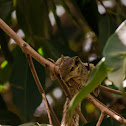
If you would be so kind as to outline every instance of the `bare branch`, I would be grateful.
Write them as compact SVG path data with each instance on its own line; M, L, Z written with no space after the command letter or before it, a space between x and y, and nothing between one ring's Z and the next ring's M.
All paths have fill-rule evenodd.
M126 119L124 118L120 115L106 106L98 100L91 95L90 94L85 98L94 105L99 109L100 109L101 112L105 113L105 114L110 116L114 119L123 124L126 124Z
M54 64L53 63L49 61L44 58L39 54L27 43L16 34L4 21L0 18L0 28L6 32L20 47L25 54L29 54L30 55L35 59L41 64L48 69L53 70L54 68ZM58 70L57 68L56 70Z
M32 48L24 41L18 36L17 35L1 18L0 20L0 26L11 38L15 40L16 43L20 46L22 50L25 54L29 54L30 55L35 59L41 64L48 69L55 72L55 73L59 74L59 67L54 65L53 63L47 60L40 55ZM98 108L99 108L101 112L103 112L108 115L109 115L113 118L119 122L123 124L126 124L126 119L120 116L119 114L108 108L103 104L99 101L89 94L89 95L85 98L93 104ZM67 96L71 96L69 94L71 93L66 92ZM75 82L72 80L73 83L77 83ZM64 86L63 89L65 89ZM57 79L60 80L62 79ZM63 83L62 85L64 85Z
M99 85L99 88L104 91L105 91L116 94L121 95L126 95L126 92L122 93L121 91L115 90L105 86L101 85Z
M54 72L59 73L59 67L55 66L53 63L48 60L47 60L44 58L39 54L28 44L17 35L2 19L0 19L0 27L14 40L20 47L25 54L29 54L31 56L35 59L46 68L50 70L51 71L56 71ZM82 114L80 111L81 115L82 115Z
M102 111L101 114L97 123L96 126L100 126L102 122L102 121L104 118L105 115Z
M31 71L37 86L41 95L42 95L43 99L45 102L45 104L48 116L50 125L54 125L52 123L50 112L51 113L57 125L60 126L60 123L57 118L55 114L49 104L47 99L43 88L41 84L35 69L31 56L28 54L26 55Z
M50 113L49 106L47 105L49 105L46 97L43 89L41 85L38 77L33 63L32 59L30 55L26 55L30 68L35 81L41 95L42 95L43 99L45 102L45 104L48 116L49 120L49 124L52 125L52 122Z
M58 74L56 75L59 82L67 98L68 97L71 101L72 97L68 89L61 79L59 75ZM78 114L80 118L84 125L85 124L87 123L87 121L81 112L77 107L75 110Z

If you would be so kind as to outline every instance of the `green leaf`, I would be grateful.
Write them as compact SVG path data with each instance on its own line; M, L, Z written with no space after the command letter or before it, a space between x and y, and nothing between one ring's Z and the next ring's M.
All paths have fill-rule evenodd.
M69 109L70 117L71 117L73 112L75 108L78 104L80 102L91 92L104 80L107 75L107 72L108 70L104 63L103 58L96 66L94 70L92 72L87 83L85 87L84 87L79 91L80 92L76 94L73 98L70 103L70 111Z
M2 85L0 85L0 93L4 88L4 86Z
M21 121L17 115L7 110L3 109L1 109L0 114L0 125L5 126L9 126L8 125L13 126L17 126L22 123L21 122ZM2 124L3 124L4 125L2 125ZM7 125L5 125L5 124L6 124Z
M126 76L126 38L125 40L126 36L126 21L124 21L115 32L108 40L103 51L103 56L104 54L106 61L105 59L105 64L110 67L113 68L113 71L108 73L109 80L111 80L115 85L117 87L121 89L122 87L122 82L124 79L125 74Z
M96 0L75 0L76 4L75 7L77 4L82 14L91 28L95 33L97 36L99 32L98 29L98 16L99 16L97 4Z
M5 1L0 1L0 19L1 17L4 21L6 19L8 15L11 11L13 3L12 5L13 0L12 2L12 0L8 1L9 0L3 0Z
M114 32L117 27L116 23L114 22L112 17L108 15L102 15L100 16L99 25L99 41L100 53L102 56L103 49L108 39Z
M81 27L81 26L75 16L72 14L70 9L64 0L61 0L60 2L61 4L64 8L66 12L72 20L77 27Z
M43 49L41 47L38 49L38 53L43 56L44 56Z
M52 30L52 28L49 21L49 16L48 18L49 13L48 6L46 6L46 1L36 0L38 1L30 0L18 0L16 9L18 22L20 26L23 30L26 36L26 40L27 42L32 44L33 46L34 44L37 49L41 47L42 47L44 54L45 54L44 57L49 57L53 59L58 59L62 54L65 55L74 56L75 54L69 47L69 46L68 42L64 41L67 39L64 40L63 34L61 26L59 17L55 14L56 21L58 25L58 29L60 29L60 31L58 31L58 35L54 36L51 39L52 33L51 28ZM47 33L50 37L50 40L47 40L45 36ZM55 9L56 8L52 9L55 13Z
M8 63L8 61L6 59L1 65L1 69L3 69Z
M10 64L12 61L12 56L10 51L8 47L8 37L7 39L5 32L4 34L4 30L3 32L1 28L0 31L0 43L2 52L5 57L6 61L7 59ZM9 19L8 20L9 22Z
M44 54L44 57L47 58L49 57L55 60L59 58L60 57L62 56L60 55L68 56L72 56L70 57L77 55L77 54L70 49L67 43L66 43L58 37L57 36L55 40L44 40L40 38L36 38L37 42L43 42L41 43Z
M9 80L10 78L12 68L10 67L13 67L9 64L8 64L3 68L1 69L0 67L0 83L3 84Z
M10 81L12 90L13 92L13 97L15 105L16 105L20 112L23 117L28 120L30 118L31 118L36 108L38 107L42 100L41 96L34 80L28 65L26 57L23 53L19 47L17 47L14 51L14 62L12 68L12 72ZM45 70L43 66L37 62L38 61L33 60L38 76L43 87L44 89L45 83Z
M25 33L27 37L31 37L29 39L34 37L34 35L35 35L39 36L44 37L44 20L45 20L44 16L42 16L44 12L42 11L44 11L44 7L42 5L42 1L40 0L35 1L33 0L18 0L17 3L16 10L18 22L21 28L22 28Z

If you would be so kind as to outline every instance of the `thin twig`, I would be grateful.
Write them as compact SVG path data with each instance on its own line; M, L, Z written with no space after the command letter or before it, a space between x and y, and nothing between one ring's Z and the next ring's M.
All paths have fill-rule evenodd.
M105 115L102 111L101 114L97 123L96 126L100 126L102 122L102 121L104 118Z
M1 18L0 20L0 26L11 38L15 40L15 41L21 48L23 52L30 55L35 59L41 64L48 69L57 73L58 75L59 71L59 67L54 64L51 62L47 60L40 55L31 47L16 34ZM86 98L88 100L98 108L99 108L102 113L102 110L104 110L104 112L108 115L109 115L113 118L119 122L123 124L126 124L126 119L120 116L119 114L108 108L102 103L89 94Z
M42 57L39 53L38 53L27 43L16 34L4 21L0 18L0 28L6 32L20 47L25 54L29 54L30 55L35 59L41 64L48 69L52 70L53 71L55 65L51 62Z
M121 95L126 95L126 92L122 93L121 91L115 90L105 86L101 85L99 85L99 88L104 91L105 91L116 94Z
M46 68L50 70L51 71L56 71L54 72L59 73L59 67L55 66L53 63L48 60L47 60L44 58L39 54L28 44L17 35L2 19L0 19L0 27L14 40L20 47L25 54L29 54L31 56L35 59ZM82 114L81 111L80 113Z
M52 123L50 112L52 115L52 116L54 119L57 125L60 126L60 123L57 118L55 114L49 104L47 99L43 88L41 84L35 69L31 56L27 54L26 56L31 70L33 76L39 91L42 96L44 101L45 101L45 104L48 116L50 125L54 125Z
M126 124L126 119L124 118L120 115L111 109L106 106L98 100L91 95L89 93L86 97L86 99L99 109L100 109L100 111L107 115L111 116L113 118L119 122L123 124ZM70 82L71 83L74 85L77 85L77 82L73 81L73 79L71 79Z
M58 74L56 75L59 82L67 98L68 97L71 101L72 97L68 89L61 79L59 75ZM75 110L78 114L80 118L84 125L85 124L87 123L87 121L81 112L77 107Z
M105 114L110 116L117 121L123 124L126 124L126 119L124 118L120 115L106 106L98 100L91 95L89 93L88 96L87 95L86 99L99 109L100 109L100 111L105 113Z
M26 55L31 71L37 86L41 95L42 95L43 99L45 102L45 104L48 116L49 120L49 124L52 125L52 122L50 112L48 105L49 105L46 97L43 89L41 85L38 77L33 63L31 56L28 54Z

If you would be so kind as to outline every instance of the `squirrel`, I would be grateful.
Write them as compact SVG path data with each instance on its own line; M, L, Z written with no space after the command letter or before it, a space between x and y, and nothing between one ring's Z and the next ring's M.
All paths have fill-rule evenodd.
M66 57L62 56L61 55L61 59L60 57L55 63L56 66L59 66L60 76L60 77L69 90L72 96L73 96L83 87L84 87L92 70L94 69L94 65L93 64L83 63L78 56L72 57L64 56ZM63 117L61 122L61 126L68 126L69 116L69 106L70 100L67 98L65 103L63 113ZM75 111L72 117L70 126L78 126L79 124L79 116ZM75 87L73 87L75 86L71 84L70 85L69 80L72 79L78 83L78 84L80 84ZM52 80L55 80L56 79L55 74L56 73L51 72L50 75ZM79 109L81 109L81 102L78 106ZM55 62L51 60L53 63Z

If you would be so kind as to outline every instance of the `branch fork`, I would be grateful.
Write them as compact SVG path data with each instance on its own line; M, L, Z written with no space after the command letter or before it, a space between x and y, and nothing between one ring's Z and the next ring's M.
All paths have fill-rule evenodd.
M38 62L46 68L55 73L56 73L57 78L61 85L67 97L70 99L72 98L68 89L66 88L59 75L59 67L54 64L48 60L47 60L44 58L39 54L27 43L18 36L2 19L0 19L0 28L6 32L20 47L25 54L30 56L37 60ZM119 122L123 124L126 124L126 119L120 116L119 114L108 108L102 103L92 96L93 95L88 94L88 97L87 95L86 99L98 108L100 109L101 113L101 114L96 126L100 126L101 123L105 115L109 115L110 116ZM53 112L49 104L48 103L47 99L45 97L45 93L43 96L42 94L44 91L42 88L42 86L39 86L38 88L41 94L43 97L43 99L45 99L46 106L48 111L48 115L50 124L52 124L51 118L50 116L50 112L53 117L57 125L58 126L60 126L60 124L57 118ZM114 89L107 88L103 86L100 86L101 89L104 90L114 93L122 95L122 93L118 91L112 90ZM76 109L76 110L80 117L83 123L86 124L87 122L85 118L82 114L80 110ZM30 57L30 60L28 59L30 65L31 71L36 71L31 68L32 67L33 67L32 61ZM35 75L33 74L35 81L37 77L35 73ZM38 83L41 85L39 82L40 81L36 81L36 85ZM75 80L71 80L72 83L77 83L73 81Z

